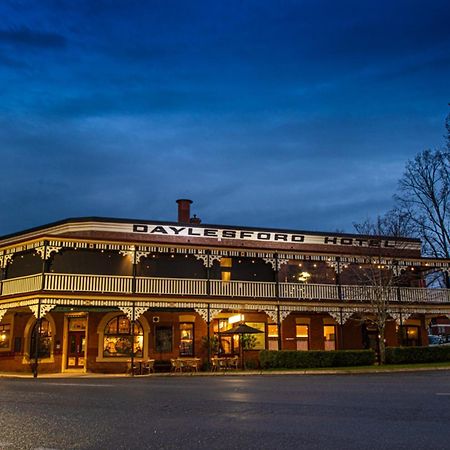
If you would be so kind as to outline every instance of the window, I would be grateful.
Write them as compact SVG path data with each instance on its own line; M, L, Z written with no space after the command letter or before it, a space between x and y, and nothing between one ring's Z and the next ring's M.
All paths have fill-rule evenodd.
M158 353L172 353L173 344L172 346L173 339L173 331L171 326L156 326L155 333L155 351Z
M180 356L194 356L194 323L180 323Z
M279 350L278 345L278 325L276 324L268 324L268 349L271 350Z
M1 325L0 323L0 350L5 349L9 349L10 347L10 341L11 337L10 332L11 325L9 324L5 324Z
M402 327L402 345L405 346L419 346L420 344L420 337L419 326L412 326L408 325Z
M142 357L143 353L143 331L142 327L138 321L135 322L134 327L134 340L131 331L131 322L125 315L121 315L110 320L105 327L104 338L103 357L130 357L133 348L134 357Z
M232 259L227 257L222 257L220 261L221 273L221 280L224 282L229 282L231 279L231 277Z
M228 322L228 319L220 319L214 321L214 334L218 339L219 347L218 352L219 356L230 355L239 350L239 335L222 335L222 333L230 329L233 325Z
M48 358L51 356L52 344L53 339L49 321L44 318L35 322L32 333L31 337L30 348L30 358L36 358L36 349L39 358Z
M248 338L251 343L251 350L261 350L265 349L265 322L244 322L249 326L258 330L262 332L249 335L243 335L243 339Z
M297 324L296 327L296 344L297 350L301 351L305 351L309 350L309 325L301 324Z
M333 325L326 325L322 328L324 328L324 334L325 350L334 350L336 349L336 345L335 326Z

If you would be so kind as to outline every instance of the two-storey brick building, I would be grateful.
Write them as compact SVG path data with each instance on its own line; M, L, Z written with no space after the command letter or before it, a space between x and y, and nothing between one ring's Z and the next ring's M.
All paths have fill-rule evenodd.
M450 313L448 282L449 261L421 257L420 240L411 239L211 225L201 224L199 219L190 216L190 200L178 200L178 222L166 222L96 218L70 219L2 237L0 241L0 371L31 371L37 355L40 372L82 371L99 372L125 372L132 356L135 361L167 360L178 356L208 358L206 339L215 336L220 355L238 354L239 336L224 334L238 317L261 332L256 335L255 349L347 349L376 348L378 332L373 324L373 306L370 301L376 289L365 275L376 264L378 269L394 276L386 278L394 281L387 287L387 306L389 314L386 330L387 345L427 345L427 326L433 318L446 318ZM447 283L446 287L427 286L430 273L442 272L438 281Z

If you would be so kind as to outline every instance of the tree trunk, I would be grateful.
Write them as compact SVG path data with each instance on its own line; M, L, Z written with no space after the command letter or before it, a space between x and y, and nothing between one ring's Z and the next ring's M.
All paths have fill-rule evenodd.
M386 358L385 351L386 347L385 342L385 326L381 326L380 328L379 326L379 357L380 365L384 365L385 363Z

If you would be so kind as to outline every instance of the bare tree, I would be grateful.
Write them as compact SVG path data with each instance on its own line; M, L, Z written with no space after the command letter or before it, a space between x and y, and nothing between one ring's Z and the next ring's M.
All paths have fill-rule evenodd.
M395 196L397 203L403 214L407 216L412 225L414 234L422 239L424 253L430 256L437 257L450 258L450 236L449 232L450 218L450 152L441 150L425 150L419 154L412 160L407 163L405 172L399 183L399 194Z
M399 249L406 244L404 237L410 235L412 230L409 216L397 209L393 209L373 222L369 219L361 223L353 224L358 233L373 237L372 242L378 241L380 245L375 247L376 251L365 257L366 262L353 271L360 284L369 286L366 295L369 305L369 314L367 319L375 325L378 331L378 344L380 365L385 363L385 338L386 324L390 315L390 303L397 298L397 289L399 278L399 272L397 262L391 257L387 258L382 250L381 242L387 238L395 243L395 247Z

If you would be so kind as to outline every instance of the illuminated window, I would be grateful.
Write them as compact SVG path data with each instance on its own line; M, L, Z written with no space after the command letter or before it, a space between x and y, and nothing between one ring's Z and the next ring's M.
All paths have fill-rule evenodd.
M268 349L271 350L279 350L278 344L278 325L276 324L268 324Z
M4 325L0 325L0 349L8 349L10 346L10 329L11 325L9 324L2 324Z
M39 325L39 321L36 321L32 332L30 346L30 358L36 358L36 347L38 347L38 358L49 358L51 355L52 343L53 341L52 332L49 321L44 318L40 320L40 327ZM38 338L38 342L36 341Z
M180 356L194 356L194 323L180 323Z
M402 345L405 346L419 346L420 344L420 335L419 326L412 326L408 325L402 327Z
M131 322L125 315L121 315L110 320L105 327L104 336L104 342L103 353L104 357L130 357L133 348L134 356L138 357L142 357L143 353L143 331L142 327L138 321L135 322L134 327L134 340L131 334Z
M268 327L268 337L271 338L278 338L278 325L276 324L269 324Z
M307 325L301 324L297 324L296 327L296 344L297 350L301 351L305 351L309 350L309 326Z
M224 282L228 282L231 280L231 276L232 258L224 257L222 257L220 261L221 273L221 280Z
M263 322L245 322L246 324L247 325L260 331L262 332L249 335L244 335L244 339L248 336L250 336L246 339L249 339L252 344L251 345L251 349L254 350L261 350L265 349L265 323Z
M324 331L325 350L335 350L336 348L336 343L335 326L333 325L326 325L323 327Z

